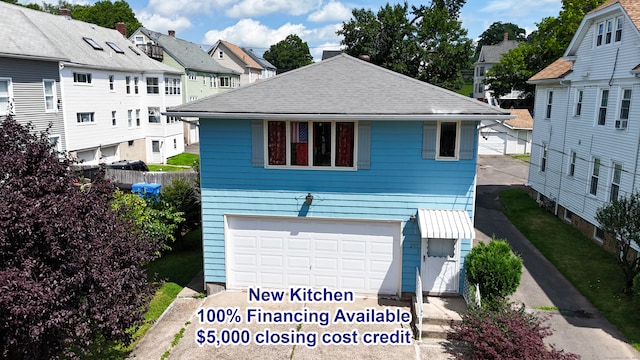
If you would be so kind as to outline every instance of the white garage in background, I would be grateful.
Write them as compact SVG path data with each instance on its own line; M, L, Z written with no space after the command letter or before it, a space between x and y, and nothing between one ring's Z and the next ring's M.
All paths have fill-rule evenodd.
M258 286L268 288L285 288L299 286L353 291L357 293L400 295L401 279L401 221L389 221L305 218L301 217L275 217L227 215L225 219L225 240L226 286L230 289L245 289L249 286Z

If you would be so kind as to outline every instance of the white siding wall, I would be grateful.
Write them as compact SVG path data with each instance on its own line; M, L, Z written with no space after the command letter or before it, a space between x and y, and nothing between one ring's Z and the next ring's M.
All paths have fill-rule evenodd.
M61 80L64 117L67 129L67 150L74 151L108 146L151 136L163 138L183 137L181 121L168 125L163 115L161 124L148 124L148 107L158 107L164 112L167 106L173 106L181 104L181 95L165 95L164 82L164 74L123 73L125 72L77 68L67 66L61 70ZM159 94L147 94L146 77L157 77L159 81ZM91 73L91 84L74 83L74 73ZM77 123L77 113L94 113L94 123ZM167 152L168 156L184 151L184 142L180 140L177 148ZM114 91L110 90L109 81L109 75L114 75ZM130 76L130 94L126 93L126 76ZM138 94L134 94L134 77L138 77ZM140 126L136 126L136 109L140 109ZM132 118L133 126L129 126L128 119L128 110L132 110ZM116 111L116 125L112 125L112 111ZM146 156L150 160L150 144ZM98 163L100 159L95 159L91 162Z
M637 31L627 18L625 23L621 42L598 47L594 46L595 24L604 19L616 16L610 14L603 18L596 18L577 49L573 72L565 77L564 86L554 88L554 112L550 120L544 119L548 86L538 85L536 92L534 135L529 180L533 188L595 225L595 212L609 201L613 161L622 164L623 170L621 179L620 196L627 196L640 185L634 178L638 170L638 160L640 132L640 81L629 72L637 65L640 51L636 45L639 39ZM619 117L622 93L625 88L632 89L632 98L627 129L615 129L615 122ZM601 163L597 193L594 197L589 192L594 156L600 158ZM609 89L606 121L604 125L597 124L602 89ZM539 166L541 151L540 145L544 141L549 142L549 154L546 172L540 173ZM577 89L584 91L581 116L575 116L575 105ZM574 176L567 174L572 150L576 152L577 156Z

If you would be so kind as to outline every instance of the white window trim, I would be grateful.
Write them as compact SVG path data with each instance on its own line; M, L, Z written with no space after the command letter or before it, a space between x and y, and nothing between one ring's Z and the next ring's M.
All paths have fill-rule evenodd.
M621 87L619 94L619 101L617 102L618 106L616 113L617 114L614 126L617 129L623 130L627 129L628 123L630 119L631 113L631 107L632 103L633 95L632 87ZM630 91L630 95L629 102L627 118L623 119L621 116L623 107L624 95L626 91Z
M623 164L620 162L613 161L611 164L611 173L609 187L609 198L608 196L609 201L613 201L612 200L611 198L613 185L616 185L618 188L618 194L617 198L621 197L620 196L622 178L623 170ZM615 178L616 168L617 164L620 168L620 178L619 178L617 183L615 182Z
M54 150L60 153L62 152L62 142L61 144L62 139L61 135L57 134L52 134L48 136L50 143L52 139L57 138L57 140L55 143Z
M552 90L547 90L547 93L545 107L545 119L549 120L551 118L553 107L553 97L554 91Z
M566 208L564 208L563 219L564 220L567 222L571 223L572 221L573 212Z
M568 160L569 162L567 170L567 175L571 177L575 177L575 171L577 163L577 152L573 150L571 150L569 154L569 158ZM572 169L572 165L573 167L573 172Z
M57 90L56 81L53 79L43 79L42 83L43 85L43 95L45 108L45 112L49 113L53 113L58 112L57 94ZM47 102L46 85L47 81L52 83L52 95L51 93L53 107L50 109L47 108Z
M358 121L331 121L311 120L307 121L275 120L270 121L284 121L286 124L286 165L269 165L269 158L268 120L265 120L263 124L264 162L265 168L280 169L309 170L353 171L357 169L358 137ZM313 166L313 122L331 122L332 141L331 146L331 166ZM335 166L336 156L336 122L350 122L354 123L353 167ZM308 133L308 160L309 165L305 166L299 165L291 165L291 122L309 122Z
M542 144L542 149L540 159L540 164L539 168L540 172L546 172L546 168L548 167L548 144L544 142Z
M188 75L188 79L192 81L197 81L197 72L191 71L190 71Z
M92 73L84 72L73 72L73 84L77 86L93 86L93 80ZM84 75L87 81L76 81L78 77L77 75Z
M109 89L110 92L115 92L115 75L108 75Z
M584 103L584 89L580 88L581 89L576 89L575 95L574 108L574 112L573 110L574 117L581 117L582 115L582 110Z
M610 113L611 92L611 88L599 88L598 98L596 104L595 118L595 122L596 126L606 126L607 121L607 117ZM604 119L602 124L600 124L600 110L603 106L602 103L604 91L607 91L607 103L605 107L606 110Z
M589 197L596 198L598 195L598 190L602 184L601 184L600 180L602 177L602 161L600 157L594 156L592 159L590 168L591 170L589 174L587 185L587 192ZM591 192L592 184L594 177L597 181L595 191L596 193L594 194ZM596 160L598 160L598 175L595 174L595 168Z
M114 127L118 126L117 125L117 111L113 110L111 112L111 125Z
M599 242L599 243L603 243L604 241L604 235L603 237L599 237L597 234L598 229L599 229L598 227L594 225L593 234L593 239ZM601 228L600 230L602 230Z
M128 128L133 128L133 118L132 113L133 115L133 111L132 109L128 109L127 112Z
M95 112L77 112L76 115L76 125L81 126L91 125L96 123L95 118ZM80 114L90 114L90 117L91 121L85 122L79 122L78 119Z
M437 124L436 149L436 160L441 161L455 161L459 160L460 146L461 128L461 124L459 120L455 121L438 121ZM456 123L456 137L455 142L454 157L446 157L440 156L440 148L441 126L442 123Z

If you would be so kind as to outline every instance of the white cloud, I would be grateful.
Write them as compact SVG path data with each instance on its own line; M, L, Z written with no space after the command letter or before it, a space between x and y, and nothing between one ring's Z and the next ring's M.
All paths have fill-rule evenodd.
M171 1L163 0L149 0L149 2L146 10L151 13L157 13L166 17L174 17L179 13L181 16L197 14L210 14L214 9L218 9L226 6L234 2L234 0L169 0Z
M213 44L219 40L225 40L242 47L250 47L255 49L266 50L272 45L284 39L288 34L297 34L300 36L305 31L304 25L287 23L276 29L271 29L257 21L250 19L242 19L234 25L221 30L210 30L205 33L203 42L207 44Z
M181 16L173 18L165 17L159 14L155 13L150 13L143 11L136 14L137 17L144 27L161 33L167 33L167 30L174 30L179 33L183 30L187 29L192 27L192 24L188 18Z
M225 40L239 46L252 48L258 53L262 53L278 42L284 40L289 34L296 34L309 46L310 52L315 59L320 59L322 50L334 50L339 48L340 39L335 32L342 24L334 24L312 29L307 28L302 24L295 24L287 23L275 29L270 28L256 20L250 19L244 19L239 21L234 25L221 30L211 30L205 33L204 38L202 42L206 44L213 44L219 40Z
M331 1L319 10L309 15L308 20L312 22L325 22L346 21L350 19L352 14L351 10L343 5L342 3Z
M242 0L242 1L234 5L225 12L227 16L236 18L257 17L273 13L285 13L291 15L298 16L312 11L320 7L322 0Z

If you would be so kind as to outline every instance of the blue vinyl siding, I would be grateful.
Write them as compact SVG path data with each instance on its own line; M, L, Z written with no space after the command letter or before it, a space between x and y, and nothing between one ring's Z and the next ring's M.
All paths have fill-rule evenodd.
M475 154L471 160L447 161L422 160L423 122L393 122L377 121L371 122L370 169L341 171L268 169L253 166L256 160L252 148L252 120L200 120L200 143L205 271L205 282L225 282L224 263L224 214L254 214L339 218L403 220L403 268L402 291L411 291L415 284L415 268L420 267L421 241L417 223L408 221L421 208L465 210L472 214L475 186L476 165ZM308 192L314 195L313 205L303 211L304 199ZM471 243L467 241L461 249L465 255Z

